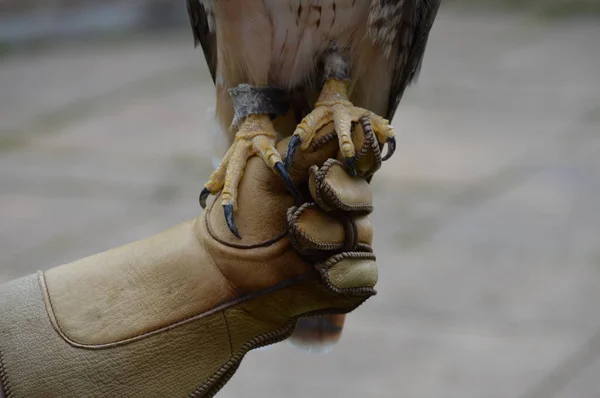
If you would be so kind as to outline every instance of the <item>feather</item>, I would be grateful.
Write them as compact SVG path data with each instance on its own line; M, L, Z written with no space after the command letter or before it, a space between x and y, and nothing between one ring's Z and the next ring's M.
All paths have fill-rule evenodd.
M395 32L396 47L395 60L395 65L390 88L387 113L383 116L389 120L393 119L406 88L417 80L421 67L430 32L442 0L400 0L395 3L403 5L400 14L387 13L396 19L393 23L396 28L387 30ZM373 0L378 3L390 3L390 0Z
M326 354L330 352L340 339L346 316L345 314L332 314L328 315L323 315L301 318L298 320L296 328L294 332L286 341L295 347L307 352L317 354Z
M213 10L212 4L212 0L201 3L200 0L186 0L188 13L194 39L194 46L201 44L203 51L214 83L216 79L217 57L217 43Z

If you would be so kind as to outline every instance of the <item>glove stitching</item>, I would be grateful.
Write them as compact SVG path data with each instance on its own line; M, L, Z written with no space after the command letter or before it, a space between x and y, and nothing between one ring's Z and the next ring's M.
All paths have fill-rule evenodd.
M362 252L373 253L373 249L370 245L362 243L358 243L355 250L358 251Z
M361 211L370 212L374 209L370 204L363 202L353 204L349 204L338 197L335 191L326 180L331 169L335 166L344 167L337 159L328 159L317 173L315 177L316 185L317 185L316 194L317 198L315 198L320 205L325 204L324 209L330 211L334 209L323 200L323 195L332 202L334 206L342 210L351 211Z
M217 394L230 379L238 368L245 355L251 350L280 342L290 337L296 328L297 320L301 317L322 315L335 314L346 314L352 312L366 301L366 299L348 308L318 310L305 313L293 318L281 328L275 331L265 333L254 338L240 347L240 350L227 361L219 370L192 393L188 398L212 398Z
M53 327L61 338L74 347L93 349L104 349L124 345L159 334L212 315L229 308L235 305L252 299L284 288L292 284L296 283L310 276L306 274L294 278L286 279L273 286L248 294L235 297L214 307L207 311L190 316L174 322L166 326L146 331L124 339L108 343L94 344L81 343L74 340L67 335L61 328L54 314L53 306L43 273L39 272L38 280L45 300L46 312ZM13 398L8 396L5 398Z
M0 391L2 391L7 398L14 398L14 394L8 377L8 373L3 353L0 347Z
M233 376L239 368L241 364L241 360L240 360L234 364L226 371L222 375L217 381L213 388L208 391L205 398L211 398L215 396L229 381Z
M229 323L226 311L224 311L226 310L222 311L223 316L227 331L228 335L229 344L230 348L230 356L233 355L233 345L231 337L231 331L229 325Z
M336 196L335 192L328 183L324 182L321 188L323 192L327 195L327 198L331 200L337 208L347 211L360 211L371 212L374 208L366 202L361 202L353 204L348 204L347 202L343 201L337 196Z
M264 333L252 339L241 346L237 353L230 358L219 370L192 393L188 398L212 397L220 390L233 374L239 365L244 356L251 350L267 345L273 344L286 339L293 333L296 325L296 319L292 319L282 327L274 331ZM224 379L220 379L224 375L229 377ZM208 396L203 394L208 392Z
M328 205L325 201L322 196L323 186L323 181L325 177L323 170L326 166L328 164L329 160L315 173L315 179L316 189L315 200L322 209L326 211L332 211L335 209ZM328 170L328 165L327 168Z
M321 272L323 282L327 288L337 294L341 295L359 297L367 297L375 296L377 293L375 289L368 287L364 287L346 288L340 289L334 286L331 281L328 275L325 271L320 269L320 274Z
M322 250L334 250L342 248L343 244L329 243L325 243L317 241L301 230L297 223L299 217L307 208L317 208L316 204L312 203L306 203L298 208L294 207L288 209L288 220L292 242L297 250L305 254L307 250L315 249ZM298 237L304 239L316 247L313 248L303 248L300 244Z
M321 264L319 264L320 267L324 267L327 270L339 263L341 261L348 258L357 259L367 259L376 261L376 256L371 252L348 252L344 253L337 254L331 257Z
M376 257L373 253L355 252L347 252L335 255L331 257L323 263L317 265L316 267L322 276L323 282L327 287L336 293L342 295L373 296L377 294L376 290L374 288L366 287L346 288L342 289L335 287L332 283L328 273L329 269L343 260L348 258L355 259L367 259L376 261Z

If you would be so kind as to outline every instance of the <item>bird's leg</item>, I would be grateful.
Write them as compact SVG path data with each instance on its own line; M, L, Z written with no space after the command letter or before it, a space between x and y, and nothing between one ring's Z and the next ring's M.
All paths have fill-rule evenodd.
M301 196L297 188L292 181L282 162L282 158L274 146L277 138L271 119L287 112L289 105L284 90L268 87L257 87L244 84L230 90L234 105L235 114L232 126L237 132L233 143L225 155L220 165L211 175L200 196L200 204L204 209L208 195L222 191L221 201L228 226L230 230L236 237L240 238L234 218L236 207L237 189L245 168L248 159L252 156L257 155L261 157L267 165L281 176L286 186L290 190L297 200L301 201Z
M305 117L297 127L288 148L285 165L289 166L297 147L308 149L317 131L326 124L333 122L339 141L340 149L351 172L356 174L355 159L356 154L351 135L352 124L357 122L366 117L370 122L374 133L381 146L387 142L389 146L387 154L383 160L390 159L395 149L395 135L392 127L387 120L366 109L354 106L349 100L348 92L350 81L349 63L338 50L333 49L327 52L324 65L324 74L325 82L312 112Z

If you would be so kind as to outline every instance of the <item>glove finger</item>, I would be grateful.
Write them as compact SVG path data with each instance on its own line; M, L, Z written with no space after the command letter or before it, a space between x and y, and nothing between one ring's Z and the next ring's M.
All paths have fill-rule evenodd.
M349 175L342 163L334 159L329 159L319 169L315 166L310 168L309 183L309 188L311 195L315 201L323 210L330 211L338 210L368 214L372 212L373 208L372 204L373 200L372 192L370 187L366 180L360 177L353 177Z
M368 294L372 295L375 294L374 288L378 280L378 269L376 263L376 259L374 253L354 252L346 252L331 257L324 262L315 266L321 275L323 281L328 288L339 294L354 295Z
M288 221L291 240L296 250L305 255L333 251L352 251L356 250L370 252L373 238L373 230L371 222L365 214L351 214L340 212L324 212L314 203L307 203L299 207L293 207L288 210Z

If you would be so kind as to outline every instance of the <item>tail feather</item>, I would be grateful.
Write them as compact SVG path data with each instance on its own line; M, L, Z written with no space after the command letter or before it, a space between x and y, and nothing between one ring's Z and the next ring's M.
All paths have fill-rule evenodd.
M293 346L311 353L325 354L330 352L341 337L346 316L345 314L335 314L333 315L323 315L304 318L299 319L295 330L288 340Z

